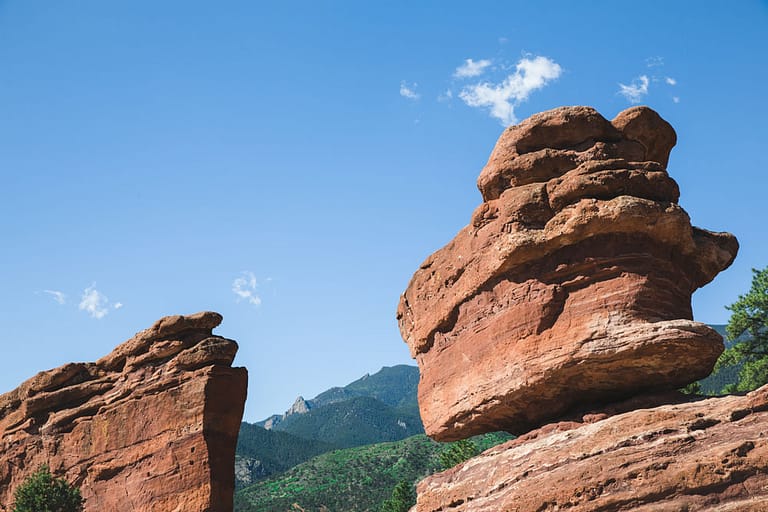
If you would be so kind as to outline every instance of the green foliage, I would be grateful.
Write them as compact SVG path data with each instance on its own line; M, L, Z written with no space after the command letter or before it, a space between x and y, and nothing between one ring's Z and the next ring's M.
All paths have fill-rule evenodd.
M261 427L243 422L241 426L236 447L237 456L243 459L258 460L260 464L260 474L250 476L256 479L266 478L272 475L281 473L317 455L331 451L340 447L320 441L302 438L286 432L267 430ZM239 481L235 483L239 486Z
M307 439L313 439L345 448L383 442L395 441L423 432L421 420L417 413L411 413L397 409L373 397L359 396L350 399L311 409L308 413L291 415L277 425L274 429Z
M693 395L698 395L702 394L702 387L699 381L691 383L679 390L683 393Z
M451 449L454 443L440 444L422 435L416 435L403 440L339 450L320 455L289 470L281 475L262 480L237 492L235 496L235 512L283 512L290 509L295 503L307 511L320 511L324 507L335 512L353 512L380 511L386 501L391 501L395 497L394 490L402 481L410 485L428 475L442 469L441 452ZM509 434L498 433L475 437L471 441L479 451L512 438ZM404 496L402 487L397 495Z
M398 365L390 367L384 367L378 372L372 375L367 375L343 387L334 387L320 394L310 401L314 406L318 406L358 396L367 396L375 398L391 406L396 407L416 402L416 397L419 378L419 371L417 367L408 365Z
M79 489L72 486L65 480L60 478L53 478L47 465L42 465L38 470L27 478L15 491L13 512L81 512L83 508L83 502Z
M753 268L754 274L750 290L744 295L739 296L738 300L727 308L733 313L726 327L728 338L736 342L723 353L717 362L716 370L723 368L741 365L738 375L738 381L733 385L726 386L723 392L749 391L768 383L768 268L759 271Z
M443 469L447 469L452 467L473 457L479 453L478 447L469 439L464 439L453 443L445 450L441 452L440 459Z
M414 482L439 469L439 452L442 446L423 435L417 435L404 440L334 451L316 457L293 468L281 475L260 481L237 492L235 496L235 512L282 512L290 510L295 502L307 511L319 511L323 506L335 512L361 512L378 510L382 502L391 498L392 491L400 481Z
M395 487L390 498L384 501L380 508L380 512L408 512L411 507L416 504L416 495L414 485L402 479Z

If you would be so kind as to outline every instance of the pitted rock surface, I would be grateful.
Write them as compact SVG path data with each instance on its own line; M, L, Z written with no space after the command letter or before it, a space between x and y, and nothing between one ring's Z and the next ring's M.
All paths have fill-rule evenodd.
M680 190L665 168L677 135L657 113L645 107L630 108L610 122L588 107L565 107L536 115L504 131L477 182L484 200L457 236L423 263L412 278L397 307L400 330L420 368L419 405L427 434L439 440L453 440L499 429L519 434L552 420L581 404L617 400L642 392L678 388L708 375L723 348L721 336L704 324L692 321L691 294L731 264L739 247L734 236L693 227L687 213L677 204Z
M246 395L247 373L245 369L230 367L238 347L234 341L212 334L223 318L218 313L204 312L193 315L165 317L116 348L113 352L94 363L74 363L40 373L9 393L0 395L0 510L11 509L14 489L42 464L47 464L52 472L81 488L86 512L129 510L156 512L188 511L231 512L233 504L235 447Z
M745 396L731 396L676 403L667 396L661 399L666 405L644 408L641 399L625 406L626 412L588 414L578 420L554 423L491 449L447 471L426 478L417 485L418 499L414 512L550 512L567 510L571 512L634 511L641 512L716 511L763 512L768 510L768 385Z

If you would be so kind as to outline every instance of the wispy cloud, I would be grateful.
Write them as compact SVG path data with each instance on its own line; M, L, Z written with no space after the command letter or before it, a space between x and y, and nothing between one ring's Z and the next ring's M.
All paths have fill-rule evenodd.
M648 68L659 67L663 66L664 64L664 58L660 56L653 56L655 57L650 57L646 59L646 64Z
M124 306L123 303L119 302L116 302L113 306L114 309L120 309Z
M668 85L673 86L675 86L677 83L676 79L675 79L671 77L665 77L665 81Z
M109 311L109 301L107 297L96 289L94 284L85 289L81 298L81 301L78 306L79 310L84 311L89 314L92 318L100 319L107 315Z
M466 59L462 65L456 68L453 76L457 78L466 78L479 76L484 73L486 69L493 63L487 59L482 59L478 61L474 61L471 59Z
M635 104L641 102L648 93L650 78L646 75L641 75L633 80L629 85L619 83L620 88L618 93L622 95L631 103Z
M399 92L402 97L413 100L417 100L420 98L420 94L415 91L419 84L414 83L409 86L405 81L401 81L400 86Z
M530 93L543 87L560 76L562 72L561 66L554 61L546 57L539 56L534 58L523 58L516 65L515 72L509 75L500 83L494 83L486 82L470 85L462 89L459 96L470 107L488 108L491 116L501 121L505 126L517 122L514 110L519 104L528 99Z
M673 102L676 103L676 104L680 102L680 98L677 96L673 96L672 99Z
M66 303L66 294L60 291L54 290L43 290L43 292L49 295L53 298L53 300L62 305Z
M232 284L232 291L237 297L237 301L245 300L249 303L255 306L259 306L262 302L259 296L255 293L257 285L256 277L253 272L247 271L243 271L240 276L235 279Z

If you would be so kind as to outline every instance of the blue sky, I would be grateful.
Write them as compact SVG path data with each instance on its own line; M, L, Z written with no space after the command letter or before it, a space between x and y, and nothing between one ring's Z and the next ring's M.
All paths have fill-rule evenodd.
M609 118L633 104L648 104L674 125L679 137L668 168L682 188L681 203L697 226L736 233L742 248L734 265L693 298L696 320L725 324L728 304L749 288L752 267L768 266L766 231L768 3L762 2L475 2L341 2L53 1L0 0L0 278L0 319L4 327L0 365L0 392L9 390L38 371L71 361L94 360L164 315L216 309L226 318L217 332L241 343L236 363L249 367L250 381L246 420L254 421L287 408L298 394L310 396L388 365L411 362L394 320L398 297L422 259L454 237L481 200L474 183L505 123L560 105L589 104Z

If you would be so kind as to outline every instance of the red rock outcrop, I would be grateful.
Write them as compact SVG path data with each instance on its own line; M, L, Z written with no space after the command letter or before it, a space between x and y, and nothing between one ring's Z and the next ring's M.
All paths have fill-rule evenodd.
M62 476L82 489L86 512L125 511L158 512L231 512L233 505L235 448L246 395L247 370L230 367L238 347L235 342L211 333L223 318L217 313L205 312L189 316L168 316L119 346L110 354L94 363L76 363L40 373L15 390L0 396L0 503L10 510L15 488L42 464L47 464L55 475Z
M765 512L768 508L768 385L745 396L730 396L636 410L608 417L604 414L585 415L580 421L554 423L494 448L447 471L428 477L419 484L416 512L545 512L567 510L571 512L623 511L650 512L706 511L733 512Z
M677 204L679 188L664 169L676 137L672 127L645 106L628 109L609 122L589 107L566 107L539 114L504 131L477 182L484 201L475 211L470 222L450 243L426 259L412 278L397 310L400 329L420 367L419 403L427 434L439 440L452 440L501 429L518 434L545 423L581 404L615 400L650 390L677 388L708 375L722 349L722 338L706 325L692 321L691 294L731 263L739 246L729 233L715 233L693 227L686 212Z

